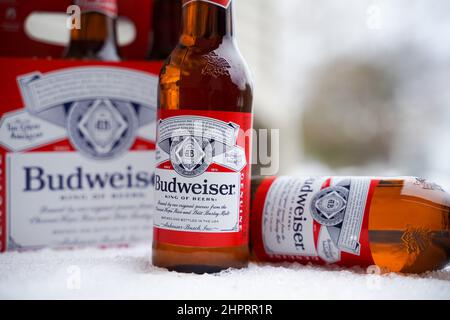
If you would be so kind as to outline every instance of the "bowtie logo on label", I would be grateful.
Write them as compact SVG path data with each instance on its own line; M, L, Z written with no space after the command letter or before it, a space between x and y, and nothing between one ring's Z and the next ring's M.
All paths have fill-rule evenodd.
M217 5L226 9L227 8L228 8L232 0L183 0L183 6L185 6L189 4L194 2L201 1Z

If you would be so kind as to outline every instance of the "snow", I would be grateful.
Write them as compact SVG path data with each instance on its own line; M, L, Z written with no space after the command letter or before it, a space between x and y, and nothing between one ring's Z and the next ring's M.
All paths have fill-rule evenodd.
M362 269L342 270L335 268L327 269L319 267L294 265L278 266L251 264L249 268L244 270L230 270L217 275L178 274L151 266L151 249L149 245L139 245L129 248L101 250L92 248L68 251L57 251L48 249L40 251L19 253L15 252L0 255L0 299L187 299L211 299L215 300L240 299L433 299L450 299L450 267L442 271L428 273L420 276L408 276L396 274L378 275L365 273Z

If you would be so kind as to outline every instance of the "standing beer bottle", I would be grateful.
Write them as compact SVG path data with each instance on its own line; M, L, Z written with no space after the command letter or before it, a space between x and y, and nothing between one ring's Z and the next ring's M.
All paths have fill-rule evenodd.
M151 47L148 59L151 60L165 60L170 54L177 44L178 42L181 26L181 6L182 8L181 0L154 0L153 11L153 25L150 40Z
M182 32L179 43L161 70L159 89L159 116L157 146L157 167L155 176L156 208L154 225L153 263L157 266L180 272L211 273L230 268L242 268L248 265L248 239L250 192L250 160L252 117L252 86L247 66L238 50L234 36L232 0L190 0L183 2L182 21Z
M118 13L117 0L77 0L73 3L81 8L81 14L80 29L75 28L71 30L71 35L70 42L64 54L65 58L93 60L110 61L121 61L118 47L116 26L117 28L117 19Z
M363 177L303 178L282 177L278 178L255 179L252 184L252 256L256 261L275 262L292 262L326 264L336 264L349 267L358 265L363 267L378 266L381 271L411 273L419 273L442 268L450 262L450 233L449 229L450 195L436 184L417 178L369 178Z

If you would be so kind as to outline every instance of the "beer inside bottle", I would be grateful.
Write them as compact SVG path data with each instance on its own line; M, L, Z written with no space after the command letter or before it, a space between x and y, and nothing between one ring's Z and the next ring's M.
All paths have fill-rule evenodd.
M442 268L450 262L450 242L449 225L450 197L442 188L423 179L409 177L401 178L340 177L305 178L282 177L255 179L252 183L253 194L251 231L252 237L252 258L258 261L277 262L292 262L326 264L336 264L349 267L354 266L378 266L381 271L409 273L421 273Z
M79 6L81 11L80 28L72 28L70 36L70 42L64 54L65 58L81 59L88 60L113 61L121 61L118 45L116 28L118 12L117 4L117 0L77 0L73 3Z
M250 140L248 133L252 126L252 87L248 69L237 48L234 36L232 1L219 0L201 1L183 1L182 20L182 33L178 44L166 62L161 72L159 88L159 113L157 153L157 165L155 177L156 201L156 211L154 223L153 263L157 266L183 272L210 273L225 269L246 267L248 263L248 239L250 192Z
M153 19L152 23L153 25L150 38L150 49L148 57L149 60L166 60L178 42L181 26L181 11L182 9L181 0L155 0L153 6Z

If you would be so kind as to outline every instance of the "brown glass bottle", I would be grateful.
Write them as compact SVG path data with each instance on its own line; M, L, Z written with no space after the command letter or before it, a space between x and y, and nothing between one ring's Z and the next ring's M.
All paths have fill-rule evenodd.
M450 232L449 228L450 196L438 186L421 179L405 177L406 178L368 178L372 181L366 201L365 217L359 241L361 245L360 255L342 255L336 264L350 267L358 265L364 267L375 265L385 272L420 273L443 268L450 262ZM277 178L253 179L252 186L253 201L251 230L252 236L252 257L257 261L282 262L289 261L324 264L327 262L312 256L308 257L300 253L296 254L291 250L286 250L294 238L286 237L286 242L280 241L275 247L269 244L272 231L267 228L269 219L273 219L270 202L281 200L280 188L294 181L287 178L282 182ZM296 226L297 208L302 199L301 190L307 190L304 183L299 183L297 187L292 187L290 196L283 196L287 203L294 203L286 212L291 208L292 215L284 215L278 222L278 229L290 229ZM315 219L312 211L320 211L311 207L317 205L314 201L321 197L314 197L320 192L326 192L334 187L322 186L323 191L315 190L305 197L305 209L303 226L306 230L307 219ZM351 200L347 199L347 209L351 203L365 198L365 193L361 192ZM336 204L332 199L335 194L324 202L332 206ZM316 249L321 247L321 242L316 240ZM320 181L327 181L326 177ZM313 227L317 226L316 220Z
M181 0L155 0L153 7L153 20L152 25L153 25L150 37L150 49L148 57L148 60L165 60L171 53L177 44L179 39L181 24L182 3Z
M159 108L160 120L163 114L206 117L213 123L217 118L224 123L237 122L242 129L251 129L252 95L252 84L247 66L237 48L234 36L232 1L217 1L184 1L182 15L182 33L178 44L166 62L161 72L159 88ZM250 189L250 141L245 147L247 159L247 166L236 174L241 177L240 185L232 186L239 188L241 196L233 190L231 199L221 204L224 206L233 205L236 200L239 207L230 211L230 215L240 214L239 231L232 233L194 233L186 235L182 232L178 236L176 232L163 237L169 231L159 228L156 221L153 248L153 263L157 266L183 272L210 273L229 268L242 268L248 265L248 236ZM196 178L185 178L177 174L166 183L182 180L186 186L193 181L205 184L205 188L210 187L209 195L216 193L218 185L228 177L224 174L218 178L214 178L224 167L217 167L213 162L207 171ZM157 209L160 201L165 202L169 194L159 191L159 172L168 173L157 170L157 199ZM214 196L200 203L206 206L212 206L217 200ZM199 197L191 197L181 205L198 205L194 200ZM184 151L184 155L195 155L196 151L192 148ZM213 142L203 139L201 144L215 147ZM218 179L215 185L208 185L212 179ZM157 211L155 221L161 218ZM159 135L163 134L160 122ZM184 197L182 193L172 195ZM205 228L204 224L197 227ZM208 153L206 148L203 153ZM204 178L207 173L209 178Z
M78 0L73 3L81 8L81 14L80 29L75 28L71 30L70 38L70 42L64 54L65 58L89 60L112 61L121 61L117 38L117 0L111 0L92 1L88 0Z

